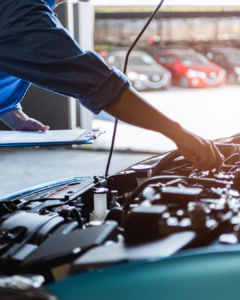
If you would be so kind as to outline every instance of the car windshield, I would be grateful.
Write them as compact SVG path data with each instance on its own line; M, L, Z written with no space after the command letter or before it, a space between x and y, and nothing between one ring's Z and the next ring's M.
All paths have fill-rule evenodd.
M129 66L133 66L146 65L153 65L158 64L155 61L150 55L146 54L139 54L137 55L132 55L132 56L130 55L128 63Z
M179 55L180 60L181 60L183 65L187 66L191 66L195 64L201 64L208 65L209 63L209 61L202 55L198 53L193 53L195 54L183 54Z
M239 64L240 62L240 50L239 52L237 51L235 52L226 52L226 54L225 54L227 58L227 60L231 63L235 64Z

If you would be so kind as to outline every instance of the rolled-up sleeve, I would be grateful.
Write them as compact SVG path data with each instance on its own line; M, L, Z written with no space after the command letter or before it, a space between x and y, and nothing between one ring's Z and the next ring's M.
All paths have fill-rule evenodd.
M77 97L81 103L81 104L93 112L93 113L98 114L107 104L116 99L118 95L129 88L131 84L128 78L120 71L114 67L110 68L106 65L105 61L96 53L91 51L84 52L85 58L83 61L84 65L89 64L88 68L88 72L84 72L83 76L79 75L79 76L84 77L81 81L86 80L86 84L88 88L85 94L81 95L75 95L76 99Z
M119 94L128 89L131 85L130 81L128 79L124 74L113 67L106 78L101 84L92 89L85 95L80 99L80 101L83 105L96 114L97 114L109 103L113 100L116 99Z

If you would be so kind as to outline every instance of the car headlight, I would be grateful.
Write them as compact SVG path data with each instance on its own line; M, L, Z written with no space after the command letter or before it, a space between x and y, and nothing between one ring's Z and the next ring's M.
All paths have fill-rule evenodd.
M235 66L234 69L236 74L239 75L240 75L240 67Z
M188 70L187 75L187 77L192 78L200 77L201 78L206 78L206 74L204 72L200 72L193 70L189 69L191 70Z
M133 81L135 81L139 79L139 74L135 72L128 72L128 74L127 74L129 79Z
M145 81L149 78L144 74L140 74L139 76L139 80Z
M186 75L190 78L198 77L197 76L197 72L193 70L190 69L190 71L189 69Z
M202 72L199 72L199 77L203 79L204 78L206 78L206 73Z
M170 72L166 72L165 74L164 72L163 78L166 80L171 79L172 75Z

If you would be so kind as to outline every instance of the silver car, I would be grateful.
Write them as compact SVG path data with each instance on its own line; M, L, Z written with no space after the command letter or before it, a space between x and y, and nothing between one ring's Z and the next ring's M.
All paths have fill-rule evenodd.
M158 65L154 59L150 55L143 51L133 50L129 58L127 71L127 75L132 83L134 88L139 91L167 89L171 84L172 77L170 72L162 66ZM109 52L105 59L109 67L115 67L122 71L124 66L125 59L127 52L126 50L115 51Z

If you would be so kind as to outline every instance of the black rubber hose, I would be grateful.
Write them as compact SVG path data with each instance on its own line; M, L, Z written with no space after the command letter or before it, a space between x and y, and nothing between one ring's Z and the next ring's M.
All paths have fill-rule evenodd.
M158 163L154 169L153 174L152 172L152 177L160 175L161 173L165 168L167 166L177 158L181 156L181 155L178 150L175 150L167 155Z
M83 224L80 213L76 210L78 209L73 208L71 211L75 216L78 223L78 226L81 230L83 228Z

